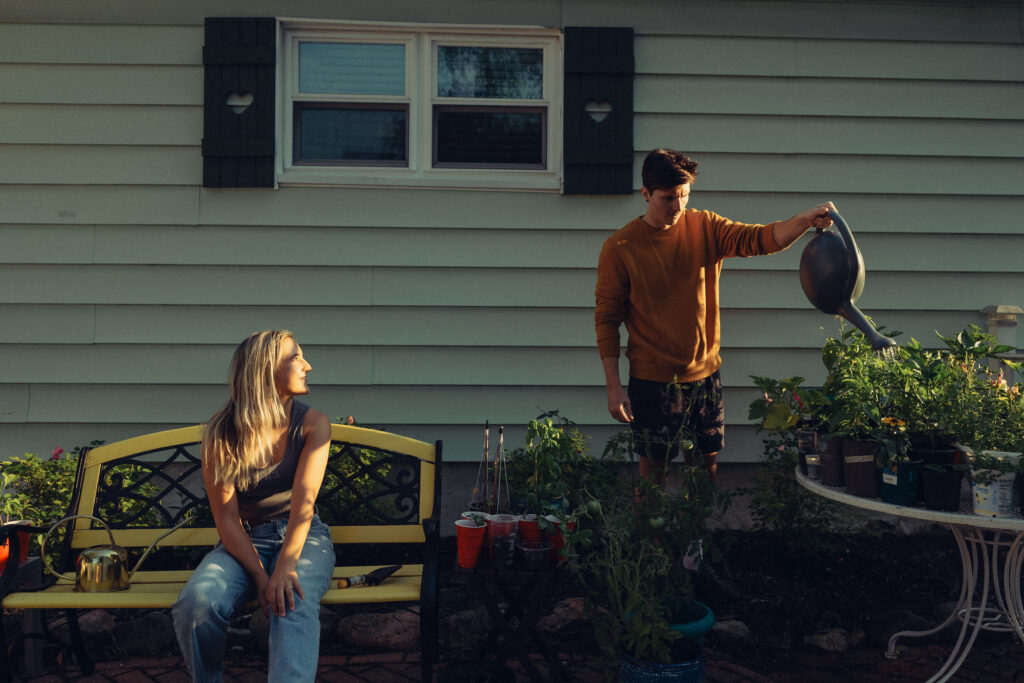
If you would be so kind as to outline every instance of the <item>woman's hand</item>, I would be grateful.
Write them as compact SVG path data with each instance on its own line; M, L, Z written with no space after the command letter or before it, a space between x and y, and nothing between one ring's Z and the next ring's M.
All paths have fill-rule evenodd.
M288 611L294 611L296 595L301 599L305 599L296 571L292 568L288 569L278 566L265 585L260 590L260 601L265 613L272 613L279 617L287 616Z

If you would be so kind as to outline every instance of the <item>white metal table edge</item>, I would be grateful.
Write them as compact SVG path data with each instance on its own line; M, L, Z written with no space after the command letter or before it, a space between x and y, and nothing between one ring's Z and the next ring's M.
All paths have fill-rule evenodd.
M1024 563L1024 520L1017 512L1011 517L989 517L961 511L951 512L892 504L879 499L856 496L813 480L803 474L797 466L795 474L798 483L812 493L843 504L896 516L948 524L960 553L963 574L960 599L949 617L935 628L925 631L901 631L891 636L886 657L896 657L896 640L901 637L926 637L948 628L958 616L962 622L959 637L948 658L928 683L948 681L962 665L982 628L989 630L1013 630L1024 643L1024 609L1019 588L1021 567ZM980 572L982 579L982 592L979 604L976 608L973 600ZM992 611L1006 618L1008 629L998 626L999 617L987 618ZM1006 546L1007 550L1002 572L999 571L1000 548ZM991 587L999 607L988 607ZM1001 539L1004 534L1014 536L1012 542ZM967 630L973 619L973 628L967 638ZM981 572L978 564L980 554Z

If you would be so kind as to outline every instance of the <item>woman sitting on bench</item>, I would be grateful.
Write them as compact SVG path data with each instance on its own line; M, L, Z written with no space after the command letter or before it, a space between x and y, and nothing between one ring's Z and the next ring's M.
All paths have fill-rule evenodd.
M228 403L207 422L202 435L202 474L220 543L203 558L172 607L174 626L183 656L195 681L221 681L225 643L231 616L239 606L255 598L269 618L269 681L314 681L319 654L320 600L329 585L336 557L329 529L315 514L314 503L324 476L329 453L330 427L328 417L293 398L309 392L305 378L311 367L290 332L277 330L255 333L237 347L230 366Z

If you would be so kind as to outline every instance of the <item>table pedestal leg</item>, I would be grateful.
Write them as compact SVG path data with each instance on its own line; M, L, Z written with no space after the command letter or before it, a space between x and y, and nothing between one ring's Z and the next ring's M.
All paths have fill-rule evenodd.
M942 631L960 618L961 624L959 636L947 660L928 683L939 683L952 677L964 662L981 629L997 631L1015 631L1020 639L1024 642L1024 609L1021 605L1020 580L1020 569L1024 559L1024 531L1018 534L1011 544L1003 539L1005 533L951 524L951 529L961 556L962 582L959 600L950 615L935 628L925 631L901 631L891 636L886 657L897 658L896 645L900 637L926 637ZM979 575L982 580L980 597L976 607L974 601ZM989 606L990 586L997 605ZM1006 549L1006 554L1000 571L1001 550Z

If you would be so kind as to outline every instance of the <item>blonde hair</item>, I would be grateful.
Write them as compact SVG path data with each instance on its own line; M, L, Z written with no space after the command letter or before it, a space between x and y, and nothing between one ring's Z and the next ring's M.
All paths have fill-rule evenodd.
M211 471L215 483L232 487L248 488L258 481L262 471L271 465L273 456L273 431L286 425L289 418L276 389L274 375L277 368L283 342L294 337L288 330L269 330L252 334L237 347L232 358L229 373L229 398L226 404L209 419L202 432L202 453L203 467Z

